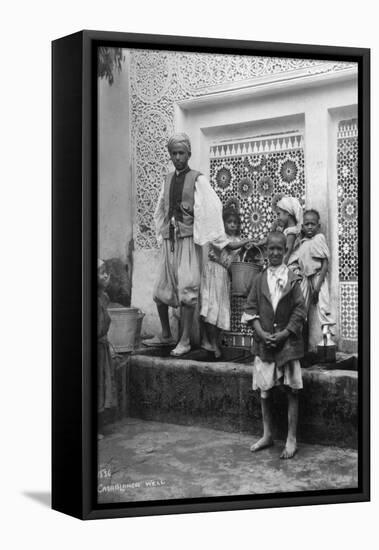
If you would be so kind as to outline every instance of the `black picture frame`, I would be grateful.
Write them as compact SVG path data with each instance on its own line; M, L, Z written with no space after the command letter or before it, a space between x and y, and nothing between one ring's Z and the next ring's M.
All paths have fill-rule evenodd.
M165 514L368 501L370 496L370 225L370 49L171 36L149 35L85 30L52 42L52 160L53 264L52 269L53 287L52 424L52 508L81 519L92 519ZM96 370L92 368L96 358L96 306L96 282L94 278L97 255L97 107L96 101L97 63L96 48L100 46L176 50L197 52L226 53L358 62L359 185L359 251L360 261L359 284L359 420L359 483L357 489L228 497L98 505L96 499Z

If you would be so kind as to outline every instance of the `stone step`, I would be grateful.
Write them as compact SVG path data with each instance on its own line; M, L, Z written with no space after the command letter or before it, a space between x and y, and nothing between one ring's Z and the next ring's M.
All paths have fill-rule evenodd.
M304 358L300 361L303 368L316 367L326 370L351 370L356 371L358 368L358 359L357 354L349 354L342 352L336 352L336 362L321 362L316 352L307 352ZM248 363L252 361L252 356L249 350L243 349L225 347L222 350L223 355L221 360L236 363ZM154 348L143 347L133 352L132 355L146 355L160 357L168 357L173 346L171 347L152 347ZM184 359L206 362L217 362L212 353L208 352L203 349L195 349L185 355Z
M358 358L357 354L348 354L341 352L336 352L336 362L319 362L319 358L315 352L308 352L305 356L301 363L303 368L316 367L316 366L325 370L347 370L358 371Z

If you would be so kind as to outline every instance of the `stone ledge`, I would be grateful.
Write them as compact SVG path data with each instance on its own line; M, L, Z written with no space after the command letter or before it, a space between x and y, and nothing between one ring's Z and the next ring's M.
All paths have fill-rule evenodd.
M249 433L257 435L261 432L261 417L259 396L251 389L252 375L252 365L224 362L211 363L167 357L155 357L135 354L130 356L127 366L126 385L127 398L124 411L129 416L143 419L187 425L206 426L227 431ZM358 373L350 370L327 370L320 364L303 370L304 389L300 393L299 440L304 442L334 445L353 448L357 448L357 435ZM284 392L280 390L273 392L274 410L274 423L277 428L275 438L284 439L286 429L286 397Z

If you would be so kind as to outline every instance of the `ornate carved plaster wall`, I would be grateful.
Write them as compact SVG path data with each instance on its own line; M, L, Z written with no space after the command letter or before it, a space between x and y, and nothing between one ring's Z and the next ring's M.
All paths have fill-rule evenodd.
M146 50L130 50L132 147L132 169L136 201L136 215L134 235L136 249L153 249L157 246L153 224L152 216L164 174L169 170L169 158L166 148L168 137L174 130L174 109L178 102L240 87L249 82L266 83L287 80L311 78L318 74L327 74L349 70L353 64L312 60L246 56L222 55Z

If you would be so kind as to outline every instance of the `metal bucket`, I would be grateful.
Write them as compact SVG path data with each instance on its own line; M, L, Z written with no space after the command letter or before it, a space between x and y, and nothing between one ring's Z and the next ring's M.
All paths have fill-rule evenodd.
M335 345L318 345L317 348L317 353L318 361L322 363L335 363L336 361L336 356L337 346Z
M139 346L142 324L144 314L140 309L133 307L123 308L108 308L108 311L111 318L111 322L108 334L108 340L115 350L117 352L125 352L132 351Z
M237 296L247 296L251 288L253 282L256 276L260 273L262 269L261 265L257 263L247 262L232 262L231 267L231 280L232 295Z

